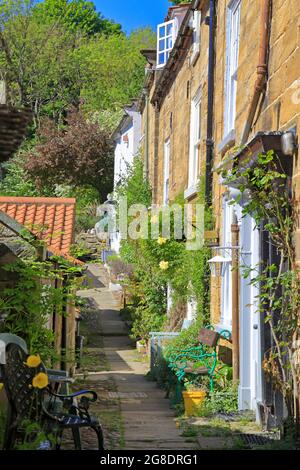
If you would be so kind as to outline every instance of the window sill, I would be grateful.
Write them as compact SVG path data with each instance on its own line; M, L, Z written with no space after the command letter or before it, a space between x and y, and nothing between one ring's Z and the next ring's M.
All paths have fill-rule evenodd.
M200 47L197 47L192 53L190 60L190 64L193 66L194 66L197 60L200 55Z
M196 184L187 188L184 192L184 197L185 199L189 199L196 195L198 192L197 188L197 184Z
M236 139L235 129L233 129L226 135L220 143L218 147L219 154L220 152L222 156L229 150L229 149L235 145Z

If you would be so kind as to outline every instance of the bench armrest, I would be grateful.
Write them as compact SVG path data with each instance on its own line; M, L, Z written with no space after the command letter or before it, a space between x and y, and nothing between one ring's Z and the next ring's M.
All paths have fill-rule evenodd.
M57 394L49 390L48 389L48 393L52 396L56 398L58 398L62 400L67 399L74 398L78 397L82 395L90 395L93 397L91 398L85 397L88 399L92 402L95 402L98 398L98 396L96 392L89 390L83 390L69 394Z

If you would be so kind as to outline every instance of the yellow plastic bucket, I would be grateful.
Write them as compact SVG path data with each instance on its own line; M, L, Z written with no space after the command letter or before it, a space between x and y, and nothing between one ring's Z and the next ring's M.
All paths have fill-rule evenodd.
M202 390L190 391L186 390L188 391L183 391L182 394L184 399L185 413L186 416L194 416L196 415L200 405L204 402L206 396L206 392Z

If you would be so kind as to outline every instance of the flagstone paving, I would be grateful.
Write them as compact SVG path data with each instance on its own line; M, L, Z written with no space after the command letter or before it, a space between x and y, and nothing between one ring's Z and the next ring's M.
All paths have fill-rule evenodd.
M88 299L89 304L93 310L94 323L89 327L93 329L92 342L92 349L104 353L105 359L101 358L99 370L97 372L97 361L93 366L93 370L80 377L81 384L88 385L99 393L99 403L93 407L93 412L105 418L103 424L107 448L123 448L127 450L176 450L195 449L196 444L181 435L181 431L177 428L174 413L169 406L169 402L164 396L164 392L157 387L156 383L148 381L145 377L149 365L141 360L128 335L128 329L119 314L120 306L120 296L118 292L110 288L107 272L104 267L96 264L91 264L88 269L90 284L87 290L79 292L80 296ZM95 448L95 440L90 432L85 432L84 444L90 448ZM110 417L115 422L112 430ZM115 434L112 439L111 433Z

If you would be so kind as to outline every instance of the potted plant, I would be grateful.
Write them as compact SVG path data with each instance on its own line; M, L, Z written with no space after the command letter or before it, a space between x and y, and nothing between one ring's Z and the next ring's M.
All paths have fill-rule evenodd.
M204 382L204 378L198 375L191 379L185 382L185 389L182 393L184 401L185 411L185 416L193 416L197 415L199 408L203 403L206 397L208 388Z

